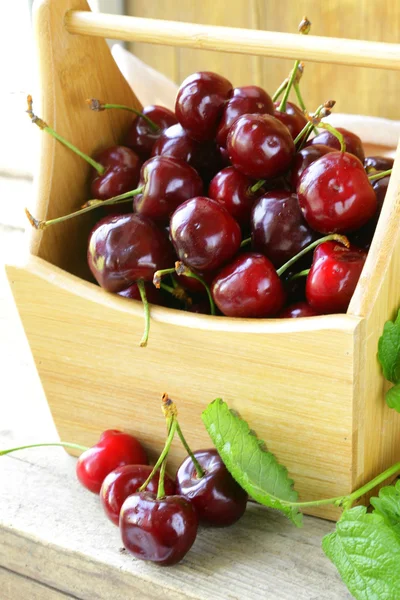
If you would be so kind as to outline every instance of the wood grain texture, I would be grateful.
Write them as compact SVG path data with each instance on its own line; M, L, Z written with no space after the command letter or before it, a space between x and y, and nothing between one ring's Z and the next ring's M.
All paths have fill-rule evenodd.
M2 600L24 600L29 598L29 600L80 600L76 596L72 596L63 592L60 592L49 586L41 584L34 580L4 568L0 567L0 587L2 596Z
M225 3L206 0L199 2L187 2L154 0L150 3L143 0L128 0L127 8L130 15L233 27L243 27L271 31L295 33L302 17L306 14L312 22L312 34L319 36L399 43L398 32L400 28L400 4L391 0L361 0L354 2L343 0L328 0L321 2L310 0L264 0L235 0L229 3L229 10ZM338 112L372 115L398 119L399 115L397 99L400 91L399 77L393 72L335 65L328 59L327 64L307 63L302 88L307 107L312 110L327 98L336 98ZM254 62L254 58L236 55L219 55L213 52L183 48L174 54L174 70L170 69L170 48L140 43L133 43L130 48L140 58L155 68L165 73L179 83L190 73L200 70L216 70L232 80L233 85L260 84L272 94L293 66L293 60L281 58L262 58Z

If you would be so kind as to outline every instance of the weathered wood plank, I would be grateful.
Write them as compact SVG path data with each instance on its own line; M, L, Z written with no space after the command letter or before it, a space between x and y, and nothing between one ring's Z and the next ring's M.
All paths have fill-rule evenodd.
M14 572L0 567L0 587L2 600L17 600L21 599L38 600L81 600L76 597L64 593L47 586L41 584L36 581Z

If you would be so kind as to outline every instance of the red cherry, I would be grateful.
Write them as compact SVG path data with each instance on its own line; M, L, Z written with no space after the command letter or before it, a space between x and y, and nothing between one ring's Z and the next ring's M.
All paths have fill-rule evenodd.
M107 475L117 468L129 464L148 464L148 460L145 452L139 441L135 437L117 430L108 430L103 432L98 443L81 454L76 465L76 474L81 484L93 493L99 493L103 482Z
M304 220L298 202L296 194L283 190L276 190L265 193L254 205L251 216L251 232L253 247L256 251L261 253L268 257L275 267L279 267L309 244L316 238L315 234Z
M121 510L119 524L124 547L138 559L154 562L161 566L176 564L184 557L194 543L198 528L198 518L193 505L181 496L168 496L157 499L155 495L148 492L134 493L126 499Z
M176 477L177 493L184 497L193 504L199 517L200 522L219 527L232 525L244 514L247 503L248 495L233 478L225 466L217 451L213 449L195 451L194 455L205 473L203 477L199 478L190 455L185 459L178 469Z
M309 165L314 162L322 156L335 150L331 147L320 144L315 144L310 146L305 147L296 153L292 166L291 181L292 188L296 190L302 174Z
M186 200L199 195L203 192L203 183L197 172L185 162L166 156L157 156L148 160L142 167L140 176L139 187L144 187L143 192L134 198L134 202L137 213L149 217L155 221L166 221L175 209Z
M290 305L281 311L277 316L279 318L297 318L315 316L318 314L307 302L301 301L303 302L298 302Z
M283 286L272 263L264 255L253 253L246 253L238 256L230 263L221 270L213 282L211 291L216 304L224 315L232 317L255 318L269 317L274 315L283 307L285 300L285 294Z
M147 465L137 464L130 464L118 468L109 473L102 483L100 493L100 497L103 508L107 516L118 527L121 508L126 499L132 494L137 492L140 487L145 483L152 471L152 467ZM146 491L157 495L159 477L159 472L155 473L146 488ZM175 494L175 483L169 476L165 474L164 482L165 492L167 496Z
M376 196L363 167L362 163L353 155L346 152L333 152L324 155L309 166L302 174L297 190L300 206L306 220L312 229L324 234L336 232L350 232L359 228L373 217L377 208Z
M91 198L104 200L119 195L136 188L139 178L142 163L137 154L129 148L122 146L116 146L105 149L94 158L105 168L105 172L101 175L94 171L91 186Z
M239 225L222 205L209 198L200 196L187 201L180 205L173 214L170 221L170 233L172 241L179 259L191 268L201 271L211 271L215 270L232 258L239 249L241 240L241 233Z
M191 75L183 81L178 91L175 107L175 112L179 122L194 140L204 141L214 139L219 120L221 116L225 101L227 100L232 92L232 85L227 79L215 73L209 72L199 72Z
M282 122L289 130L293 139L295 139L308 122L302 110L296 105L290 102L286 102L286 109L283 113L277 109L280 105L280 101L274 103L275 107L275 110L273 114L275 118Z
M346 152L355 155L362 162L364 162L365 156L361 139L355 134L343 128L336 128L343 136L346 147ZM340 150L340 143L336 136L328 130L323 130L306 144L308 145L324 145L329 146L337 150Z
M320 314L341 313L346 312L350 301L355 289L367 256L366 251L356 247L347 248L335 242L330 241L320 244L315 250L311 269L308 275L306 285L306 297L310 306Z
M166 107L154 105L143 107L142 113L149 118L152 122L158 126L158 130L155 130L143 117L139 116L133 121L127 133L125 140L125 145L137 153L143 161L147 160L151 155L154 144L159 138L162 132L178 122L174 113Z
M235 220L242 226L248 226L250 217L251 210L256 200L263 192L262 188L253 194L251 187L255 184L254 180L245 175L233 167L227 167L216 174L210 183L209 190L209 197L218 202L225 207Z
M394 163L394 159L389 157L379 156L370 156L365 158L364 163L364 167L369 175L372 171L384 171L388 170L392 168Z
M130 214L113 217L106 217L96 224L91 233L89 239L87 259L93 275L101 287L108 291L116 293L125 289L140 279L151 282L155 271L169 267L173 261L173 255L172 248L164 233L149 219L141 215Z
M232 163L237 169L250 177L257 179L267 179L277 177L284 174L290 167L295 151L293 140L288 130L280 121L269 115L244 115L237 119L229 131L227 142L227 149Z
M357 246L367 249L370 247L376 228L383 205L390 179L389 175L372 182L372 186L376 195L377 201L377 210L373 217L362 227L356 231L350 236L351 242Z

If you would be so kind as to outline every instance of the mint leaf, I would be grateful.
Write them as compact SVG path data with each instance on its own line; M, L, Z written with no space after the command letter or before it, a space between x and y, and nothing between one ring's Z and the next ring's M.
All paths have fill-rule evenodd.
M345 511L337 524L335 532L324 537L322 545L325 553L335 565L349 590L357 600L398 600L400 596L400 540L392 528L387 524L382 516L376 513L367 514L365 507L361 506Z
M385 397L386 402L389 407L392 408L398 412L400 412L400 384L396 384L398 385L395 385L386 392Z
M382 516L387 524L391 527L400 540L400 481L399 479L395 485L383 487L379 492L379 497L375 497L371 498L371 503L374 508L374 514L378 514Z
M383 333L378 342L378 359L382 367L385 378L395 384L400 382L400 310L395 321L396 322L388 321L385 323Z
M251 431L247 423L231 410L222 399L215 399L202 414L202 419L209 434L225 465L234 478L248 493L252 498L264 505L281 511L298 526L302 526L302 515L296 507L290 505L298 501L298 494L293 489L293 482L288 476L287 469L278 463L274 455L266 450L264 443L256 437L255 433Z

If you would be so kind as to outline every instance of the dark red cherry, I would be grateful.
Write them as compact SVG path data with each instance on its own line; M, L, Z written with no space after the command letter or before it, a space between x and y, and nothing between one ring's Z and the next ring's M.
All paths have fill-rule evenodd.
M364 162L364 166L368 174L372 174L372 172L379 171L384 171L388 170L392 168L394 163L394 159L389 157L381 156L370 156L365 158Z
M106 217L96 224L91 233L89 239L87 259L90 268L99 285L108 291L116 293L122 291L140 279L151 282L155 271L170 267L173 262L173 255L172 248L164 232L159 229L150 219L141 215L131 214L113 217Z
M105 172L100 176L95 170L91 184L91 197L95 199L105 200L136 188L139 178L142 162L136 153L129 148L122 146L115 146L106 149L99 153L94 159L105 168Z
M280 101L275 102L275 110L273 114L276 118L286 126L289 130L293 139L295 139L308 122L302 110L296 105L290 102L286 102L286 110L283 112L279 111L278 108L280 104Z
M145 282L145 289L148 302L152 304L160 305L164 304L162 296L159 290L154 286L152 282ZM118 295L127 298L141 301L141 296L136 282L130 286L122 291L118 292Z
M210 315L211 313L209 299L203 296L192 300L194 301L185 309L189 312L193 312L191 313Z
M175 107L175 112L179 122L192 138L198 141L205 141L214 139L220 118L223 110L224 104L232 92L232 86L230 82L220 75L210 72L199 72L191 75L184 80L178 91Z
M373 217L362 227L349 236L352 244L367 249L370 247L376 228L385 198L390 179L390 175L372 182L372 186L376 195L377 201L377 209Z
M303 301L304 302L299 302L290 305L284 309L278 314L278 318L297 318L315 316L318 314L307 302Z
M164 130L177 123L178 121L174 113L166 107L154 105L143 107L142 113L150 119L159 128L156 130L141 116L136 117L132 123L126 135L125 141L125 145L137 153L143 161L147 160L151 156L152 148Z
M238 256L221 270L213 281L211 290L215 303L223 314L230 317L256 318L269 317L275 315L282 309L285 301L285 291L273 265L265 256L255 253L245 253Z
M283 190L276 190L265 193L254 205L251 215L251 233L253 248L268 257L275 267L279 267L313 241L316 236L305 221L301 212L296 194Z
M98 443L81 454L76 465L76 474L81 484L93 493L99 493L103 482L107 475L119 467L131 464L140 464L147 465L148 461L146 453L140 443L135 437L117 430L108 430L103 432Z
M356 247L347 248L330 240L319 245L315 251L310 272L307 277L306 290L306 297L309 304L314 310L320 314L343 313L347 311L348 306L357 284L367 256L366 251Z
M239 249L241 241L241 233L239 225L222 205L209 198L200 196L187 201L180 205L173 214L170 221L170 233L172 241L179 259L191 268L201 271L214 271L231 259Z
M210 525L220 527L232 525L244 514L247 503L248 495L234 479L225 466L217 451L213 449L195 451L194 455L204 472L204 477L198 478L192 459L188 456L179 467L176 476L177 493L184 497L194 505L199 518L200 522Z
M216 136L216 141L220 146L225 147L228 133L230 128L239 116L246 114L268 114L272 115L274 112L274 108L272 100L266 92L256 86L250 86L242 88L234 88L232 97L227 102L224 107L221 119L218 128Z
M372 186L375 192L377 200L377 207L376 218L378 218L382 209L385 198L390 180L390 175L389 175L372 182Z
M124 547L138 559L154 562L161 566L176 564L184 557L194 543L198 528L198 517L193 505L184 498L176 495L157 499L155 495L148 492L134 493L126 499L121 510L119 524Z
M172 213L180 204L186 200L199 195L203 192L203 182L197 172L186 162L166 156L157 156L148 160L142 167L140 176L139 187L144 187L143 192L134 198L134 202L137 213L149 217L155 221L167 221Z
M291 184L293 189L296 190L299 183L300 178L302 174L308 166L322 156L335 150L331 147L320 144L315 144L303 148L295 154L291 174Z
M152 471L152 467L147 465L137 464L130 464L118 468L109 473L102 483L100 494L100 499L104 510L107 516L118 527L121 508L126 499L132 494L137 492L140 487L145 483ZM164 482L165 494L168 496L175 494L175 482L167 475L165 475ZM157 494L159 478L159 472L156 472L147 486L145 491L155 494Z
M267 179L277 177L284 174L289 168L293 159L295 151L293 140L288 130L280 121L269 115L244 115L237 119L229 131L227 142L227 148L231 162L238 170L250 177L257 179Z
M209 197L222 204L241 226L247 226L250 218L251 210L256 200L263 192L262 188L254 193L250 189L255 183L255 181L231 166L222 170L214 176L210 183L209 190Z
M306 220L312 229L325 234L335 232L351 232L361 227L373 217L377 209L377 202L375 193L371 185L361 162L353 154L338 152L333 152L324 155L309 166L301 176L297 190L300 206Z
M364 151L361 139L355 134L343 128L336 128L343 136L346 147L346 152L355 155L363 164L365 157ZM320 144L328 146L340 151L340 143L334 134L327 130L323 130L306 144L308 145Z

